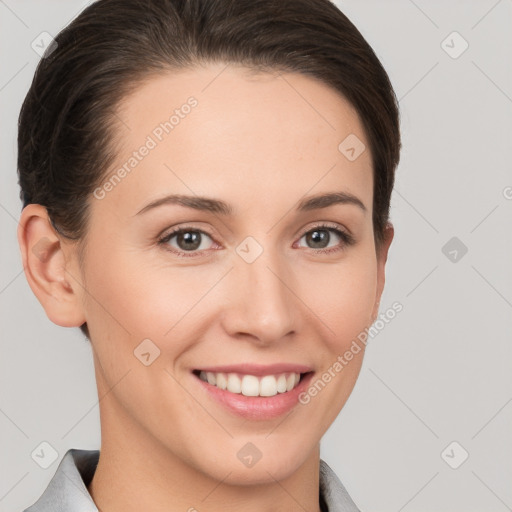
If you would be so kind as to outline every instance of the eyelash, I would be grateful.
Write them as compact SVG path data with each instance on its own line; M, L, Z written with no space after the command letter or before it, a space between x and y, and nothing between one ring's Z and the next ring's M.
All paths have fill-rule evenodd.
M348 247L355 244L356 241L352 235L341 229L336 225L325 223L321 223L305 231L300 235L299 240L309 233L318 230L322 230L333 231L342 240L341 245L334 247L319 249L308 248L313 252L322 254L343 251ZM179 251L165 247L172 237L183 232L197 232L209 236L213 241L213 236L209 233L200 229L191 226L189 227L185 226L176 229L166 234L162 237L158 239L158 245L164 246L164 249L177 255L180 257L200 257L201 251L193 251L187 252L183 251Z

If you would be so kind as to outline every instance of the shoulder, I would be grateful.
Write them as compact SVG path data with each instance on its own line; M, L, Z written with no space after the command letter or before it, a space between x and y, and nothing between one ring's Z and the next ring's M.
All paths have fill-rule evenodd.
M337 476L327 463L320 458L320 465L319 469L320 473L320 493L327 507L327 512L360 512L360 511Z
M37 501L22 512L99 512L88 491L87 486L92 479L99 459L99 450L70 449L65 453L48 485L43 493Z
M87 487L92 479L98 463L100 451L96 450L71 449L66 452L44 492L37 501L22 512L99 512L88 491ZM326 506L328 512L360 512L343 485L329 465L321 459L319 468L320 482L319 480L320 494Z

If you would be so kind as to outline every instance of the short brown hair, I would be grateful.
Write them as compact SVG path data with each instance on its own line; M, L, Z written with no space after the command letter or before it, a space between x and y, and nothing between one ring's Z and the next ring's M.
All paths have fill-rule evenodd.
M88 7L58 34L46 57L41 59L20 113L18 139L18 169L23 207L31 203L45 205L54 228L65 237L81 241L86 233L88 199L93 190L101 183L116 155L113 134L116 123L115 112L121 98L151 75L175 69L191 68L198 63L217 62L233 63L260 70L298 72L315 78L332 87L351 103L360 116L369 142L373 166L373 224L376 247L382 243L389 216L390 200L401 146L398 102L387 74L374 52L359 31L330 0L99 0ZM80 328L88 336L86 323Z

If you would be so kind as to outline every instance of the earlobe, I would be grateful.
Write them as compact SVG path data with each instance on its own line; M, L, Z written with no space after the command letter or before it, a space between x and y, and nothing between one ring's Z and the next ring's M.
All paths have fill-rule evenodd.
M49 319L56 324L65 327L78 327L86 321L83 312L79 288L71 286L69 263L66 259L61 239L52 226L46 209L42 205L30 204L23 209L18 227L18 240L25 274L30 287L43 307Z

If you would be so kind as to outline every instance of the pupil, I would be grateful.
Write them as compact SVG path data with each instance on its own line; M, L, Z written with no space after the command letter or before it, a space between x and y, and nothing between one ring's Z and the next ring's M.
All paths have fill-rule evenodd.
M322 248L326 247L329 241L329 232L325 230L315 230L310 233L309 238L315 248Z
M179 234L178 237L178 244L181 249L188 250L192 250L197 249L200 245L200 234L196 232L191 232L187 231ZM186 244L182 244L181 242L186 242Z

